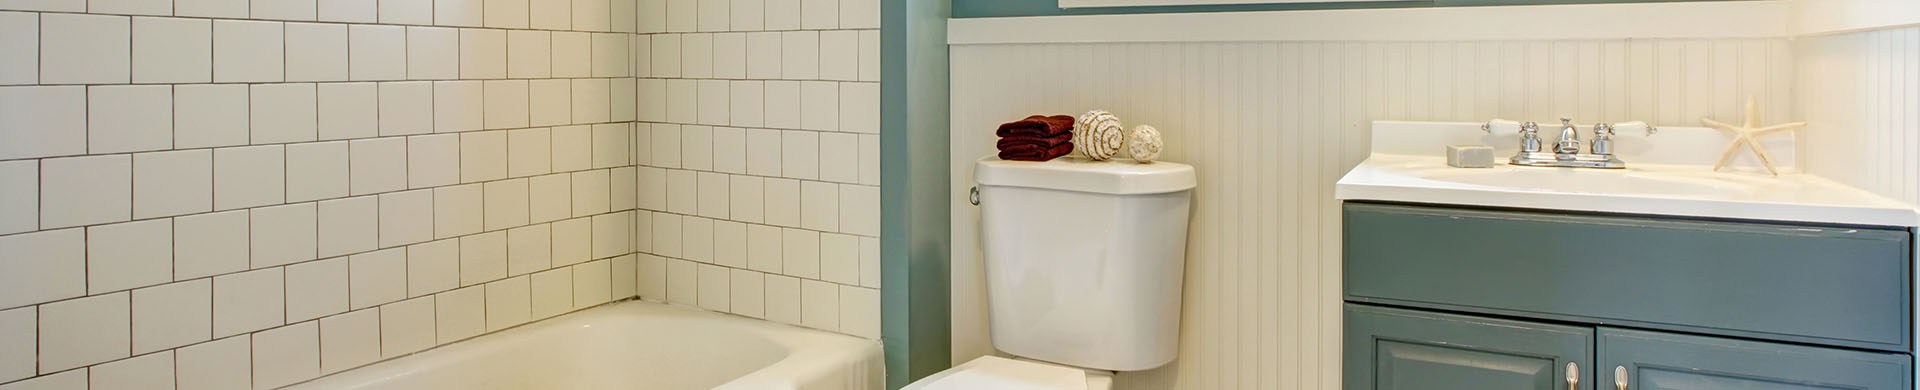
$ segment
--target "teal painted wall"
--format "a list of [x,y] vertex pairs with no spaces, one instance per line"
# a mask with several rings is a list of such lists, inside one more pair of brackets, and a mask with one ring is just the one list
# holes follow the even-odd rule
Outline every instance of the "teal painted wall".
[[1673,2],[1692,1],[1729,1],[1725,0],[1432,0],[1341,3],[1249,4],[1223,5],[1091,8],[1059,9],[1057,0],[951,0],[953,18],[1032,16],[1153,13],[1306,10],[1373,8],[1453,7],[1466,6],[1521,5],[1599,3]]
[[881,0],[881,176],[882,328],[888,389],[896,389],[922,377],[950,367],[949,257],[950,249],[948,196],[949,114],[948,50],[946,44],[946,20],[950,15],[949,0]]

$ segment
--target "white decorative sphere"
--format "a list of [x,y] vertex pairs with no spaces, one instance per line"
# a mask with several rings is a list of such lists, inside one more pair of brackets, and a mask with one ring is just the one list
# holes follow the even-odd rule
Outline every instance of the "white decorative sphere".
[[1154,127],[1147,125],[1139,125],[1132,129],[1127,136],[1128,149],[1131,156],[1136,162],[1147,163],[1156,160],[1163,149],[1163,140],[1159,131]]
[[1114,115],[1104,110],[1094,110],[1086,113],[1079,117],[1073,130],[1072,141],[1075,145],[1075,149],[1093,160],[1107,160],[1112,158],[1124,144],[1124,130],[1119,119]]

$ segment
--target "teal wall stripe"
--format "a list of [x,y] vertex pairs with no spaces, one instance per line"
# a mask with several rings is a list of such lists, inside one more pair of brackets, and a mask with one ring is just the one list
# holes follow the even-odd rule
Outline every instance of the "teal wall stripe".
[[881,120],[882,328],[888,389],[898,389],[914,380],[950,367],[949,274],[948,136],[949,84],[946,21],[950,14],[949,0],[881,0]]
[[957,18],[1112,14],[1261,11],[1384,8],[1442,7],[1475,6],[1601,3],[1670,2],[1696,1],[1728,1],[1724,0],[1431,0],[1342,3],[1239,4],[1221,5],[1125,7],[1060,9],[1057,0],[952,0],[952,15]]

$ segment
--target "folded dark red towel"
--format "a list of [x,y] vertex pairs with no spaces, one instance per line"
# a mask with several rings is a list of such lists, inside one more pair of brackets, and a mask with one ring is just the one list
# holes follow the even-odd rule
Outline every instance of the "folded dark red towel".
[[996,147],[1003,150],[1014,145],[1037,145],[1047,149],[1061,144],[1070,143],[1072,139],[1071,133],[1052,137],[1039,137],[1017,136],[1002,137],[996,142]]
[[1049,138],[1063,134],[1070,134],[1075,122],[1075,117],[1064,115],[1047,116],[1033,115],[1024,119],[1000,125],[996,131],[996,135],[1001,137],[1020,136]]
[[1001,147],[998,157],[1003,160],[1032,161],[1046,161],[1066,155],[1073,151],[1073,145],[1069,142],[1048,147],[1040,144],[1019,144],[1008,147]]

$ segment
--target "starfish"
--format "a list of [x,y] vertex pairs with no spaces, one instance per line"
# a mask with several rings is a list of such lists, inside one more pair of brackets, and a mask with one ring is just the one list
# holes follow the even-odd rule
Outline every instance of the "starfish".
[[1796,130],[1805,126],[1806,122],[1796,122],[1763,127],[1758,127],[1759,117],[1756,98],[1749,96],[1745,113],[1745,121],[1740,127],[1703,117],[1700,122],[1710,127],[1731,133],[1736,137],[1733,141],[1724,151],[1721,157],[1714,167],[1715,172],[1727,165],[1735,154],[1743,145],[1755,154],[1766,169],[1774,176],[1778,176],[1778,172],[1772,163],[1768,152],[1755,137],[1762,135],[1775,132]]

